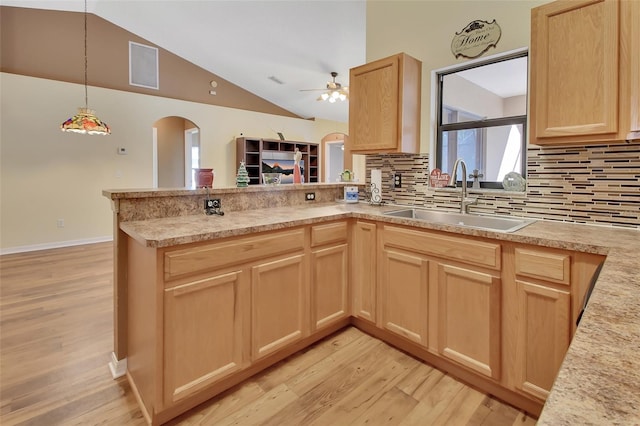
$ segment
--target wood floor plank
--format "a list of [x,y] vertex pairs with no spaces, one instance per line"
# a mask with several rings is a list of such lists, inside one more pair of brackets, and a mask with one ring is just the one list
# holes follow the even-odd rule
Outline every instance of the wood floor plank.
[[266,418],[271,417],[279,412],[290,403],[298,398],[296,394],[283,383],[269,391],[264,395],[233,414],[216,422],[216,425],[223,426],[242,426],[260,424]]
[[[143,426],[145,422],[126,378],[112,379],[107,366],[113,343],[113,248],[111,242],[0,256],[0,425],[77,426],[96,425],[119,426]],[[329,426],[413,424],[417,425],[456,424],[502,426],[534,426],[535,420],[518,410],[472,389],[441,372],[353,327],[349,327],[328,337],[171,421],[167,425],[193,426],[232,425],[267,425],[290,426],[315,424]]]
[[356,419],[364,414],[399,381],[406,374],[409,369],[397,362],[392,361],[384,363],[382,367],[374,371],[336,403],[319,417],[309,424],[319,426],[341,422],[345,424],[350,424],[354,423]]
[[359,416],[352,421],[351,425],[371,425],[382,424],[386,426],[390,426],[399,425],[402,421],[413,409],[419,402],[396,387],[394,386],[386,392],[376,402]]
[[[221,394],[213,400],[209,401],[166,424],[172,426],[177,425],[184,426],[207,425],[214,425],[238,412],[247,406],[266,394],[266,393],[256,380],[250,379]],[[272,390],[283,383],[269,388]]]

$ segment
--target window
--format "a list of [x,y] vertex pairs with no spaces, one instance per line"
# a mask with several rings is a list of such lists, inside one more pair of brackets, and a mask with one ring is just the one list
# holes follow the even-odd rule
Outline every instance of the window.
[[[502,188],[502,181],[508,172],[517,172],[526,177],[527,66],[527,52],[525,51],[485,61],[473,63],[436,73],[438,84],[437,100],[438,104],[436,150],[436,165],[442,172],[451,174],[453,165],[457,158],[462,158],[467,166],[468,175],[477,170],[480,186],[486,188]],[[473,179],[468,179],[468,185],[472,185]]]

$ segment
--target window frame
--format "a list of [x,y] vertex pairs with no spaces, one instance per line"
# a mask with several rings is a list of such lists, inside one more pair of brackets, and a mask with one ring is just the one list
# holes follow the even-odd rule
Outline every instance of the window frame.
[[[522,125],[522,136],[521,147],[522,157],[520,174],[526,178],[526,164],[528,105],[528,98],[529,94],[527,88],[526,99],[527,111],[524,115],[485,119],[447,124],[442,124],[444,108],[452,110],[450,106],[443,104],[443,93],[444,77],[448,75],[471,69],[519,58],[526,57],[528,62],[528,51],[526,49],[478,61],[468,62],[458,66],[435,72],[437,93],[436,100],[436,134],[435,157],[435,167],[442,169],[443,159],[441,153],[444,132],[477,129],[482,129],[484,134],[481,143],[484,149],[488,143],[486,139],[486,129],[490,127],[497,127],[511,125]],[[480,181],[480,188],[503,189],[502,182],[486,181]],[[471,186],[473,182],[467,179],[467,187]],[[482,156],[484,161],[485,152],[483,148]],[[477,167],[468,165],[472,169],[468,172]],[[461,185],[462,179],[457,181]],[[527,74],[527,85],[528,83],[528,72]]]

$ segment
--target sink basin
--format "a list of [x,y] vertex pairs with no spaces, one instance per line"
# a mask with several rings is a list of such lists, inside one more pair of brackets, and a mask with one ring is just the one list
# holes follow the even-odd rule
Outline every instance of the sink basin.
[[436,223],[463,226],[474,228],[508,233],[513,232],[536,221],[532,219],[509,218],[493,216],[487,216],[471,214],[466,214],[409,208],[405,208],[384,213],[384,215],[388,216],[413,219]]

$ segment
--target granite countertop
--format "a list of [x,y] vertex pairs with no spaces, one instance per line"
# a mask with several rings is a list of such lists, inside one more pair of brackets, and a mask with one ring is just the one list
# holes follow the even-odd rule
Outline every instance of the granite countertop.
[[449,225],[437,224],[381,215],[398,206],[373,206],[363,203],[351,204],[327,203],[308,206],[272,208],[260,210],[230,212],[224,216],[193,215],[120,223],[120,229],[147,247],[163,247],[272,230],[353,217],[456,233],[606,255],[606,259],[586,309],[537,425],[614,424],[640,424],[640,230],[564,223],[540,220],[512,233],[503,233]]

